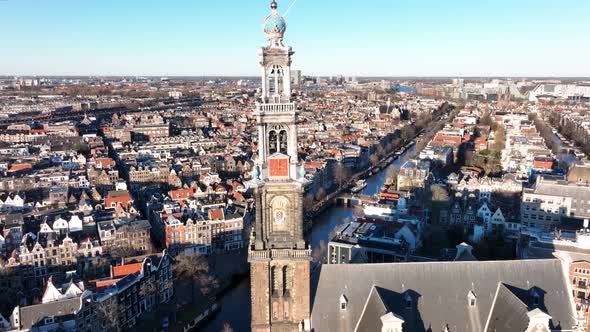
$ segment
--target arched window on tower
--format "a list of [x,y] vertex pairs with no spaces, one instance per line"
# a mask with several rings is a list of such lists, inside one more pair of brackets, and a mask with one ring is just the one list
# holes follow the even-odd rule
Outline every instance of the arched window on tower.
[[271,295],[277,294],[276,293],[278,289],[278,282],[277,277],[276,268],[274,265],[271,269],[270,273]]
[[269,154],[271,155],[277,152],[278,150],[278,145],[277,134],[274,130],[269,132]]
[[283,294],[285,295],[289,295],[289,292],[291,288],[290,282],[291,280],[288,275],[289,271],[288,270],[288,266],[284,266],[282,269],[283,285]]
[[281,66],[277,65],[271,65],[268,75],[268,90],[270,96],[275,96],[275,102],[281,102],[278,100],[276,100],[276,96],[278,96],[282,93],[283,87],[283,70]]
[[268,72],[267,79],[267,83],[268,95],[271,96],[274,94],[275,94],[275,87],[276,89],[275,82],[275,77],[274,70],[272,69]]
[[285,130],[281,130],[279,134],[280,150],[281,153],[286,154],[288,153],[287,146],[288,146],[287,137],[287,133]]

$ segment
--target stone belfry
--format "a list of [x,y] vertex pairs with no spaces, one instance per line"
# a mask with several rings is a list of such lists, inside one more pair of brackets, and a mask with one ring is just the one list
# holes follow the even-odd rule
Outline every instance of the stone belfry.
[[256,105],[255,115],[257,120],[258,134],[258,159],[254,168],[252,185],[255,193],[256,207],[256,218],[249,250],[249,258],[251,274],[252,332],[270,331],[308,331],[310,327],[310,251],[303,237],[303,207],[302,202],[304,179],[298,160],[296,113],[296,106],[291,100],[290,72],[292,49],[283,45],[283,37],[286,27],[284,18],[277,13],[277,4],[274,0],[271,4],[271,13],[264,22],[264,29],[268,44],[259,50],[262,84],[261,95]]

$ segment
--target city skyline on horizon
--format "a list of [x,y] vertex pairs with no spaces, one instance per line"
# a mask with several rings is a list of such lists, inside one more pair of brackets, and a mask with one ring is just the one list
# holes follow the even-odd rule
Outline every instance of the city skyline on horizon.
[[[556,4],[547,0],[513,3],[507,0],[498,1],[495,6],[459,0],[443,4],[428,0],[417,3],[406,3],[376,0],[371,4],[345,3],[334,0],[317,3],[306,0],[279,0],[279,11],[282,15],[291,7],[286,16],[287,28],[285,43],[297,49],[294,68],[310,76],[338,76],[416,78],[507,78],[590,78],[590,66],[584,54],[590,54],[590,46],[580,42],[590,31],[590,26],[583,14],[590,4],[569,0]],[[9,1],[0,2],[0,17],[7,25],[20,27],[5,39],[5,58],[0,64],[0,75],[11,76],[158,76],[181,77],[244,77],[257,76],[257,66],[251,65],[256,57],[256,48],[250,45],[265,45],[261,25],[269,11],[268,0],[255,4],[229,0],[222,3],[192,3],[185,1],[170,3],[143,3],[139,7],[137,1],[118,3],[112,0],[80,3],[70,0],[35,3],[36,11],[31,11],[32,1]],[[247,25],[261,28],[246,29]],[[462,19],[454,19],[459,12]]]
[[[482,80],[537,80],[548,81],[553,80],[566,81],[571,81],[590,80],[590,76],[508,76],[362,76],[338,74],[330,75],[315,75],[307,74],[302,71],[302,76],[310,78],[336,78],[340,77],[364,80],[375,80],[379,79],[386,80],[405,80],[426,81],[431,80],[438,81],[458,79],[481,81]],[[34,75],[0,75],[0,79],[10,79],[14,78],[25,79],[41,79],[45,78],[50,79],[62,78],[77,79],[100,78],[158,78],[165,79],[194,81],[220,79],[245,79],[255,81],[260,81],[260,79],[254,75],[205,75],[201,76],[187,75],[90,75],[49,75],[38,74]]]

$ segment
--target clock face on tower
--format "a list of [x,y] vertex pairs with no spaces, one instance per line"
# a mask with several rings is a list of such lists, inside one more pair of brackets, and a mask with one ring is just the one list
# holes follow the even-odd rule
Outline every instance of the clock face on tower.
[[269,159],[269,176],[272,177],[288,177],[289,175],[289,159],[287,158],[273,158]]

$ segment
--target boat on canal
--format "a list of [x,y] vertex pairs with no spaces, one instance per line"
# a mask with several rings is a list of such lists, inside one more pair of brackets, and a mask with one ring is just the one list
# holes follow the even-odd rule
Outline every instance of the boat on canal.
[[377,203],[366,203],[363,207],[363,212],[366,217],[371,218],[379,219],[387,221],[395,221],[396,210],[393,206],[389,204]]
[[367,185],[366,181],[361,179],[361,180],[356,181],[355,186],[352,187],[351,190],[352,193],[357,193],[364,189]]

